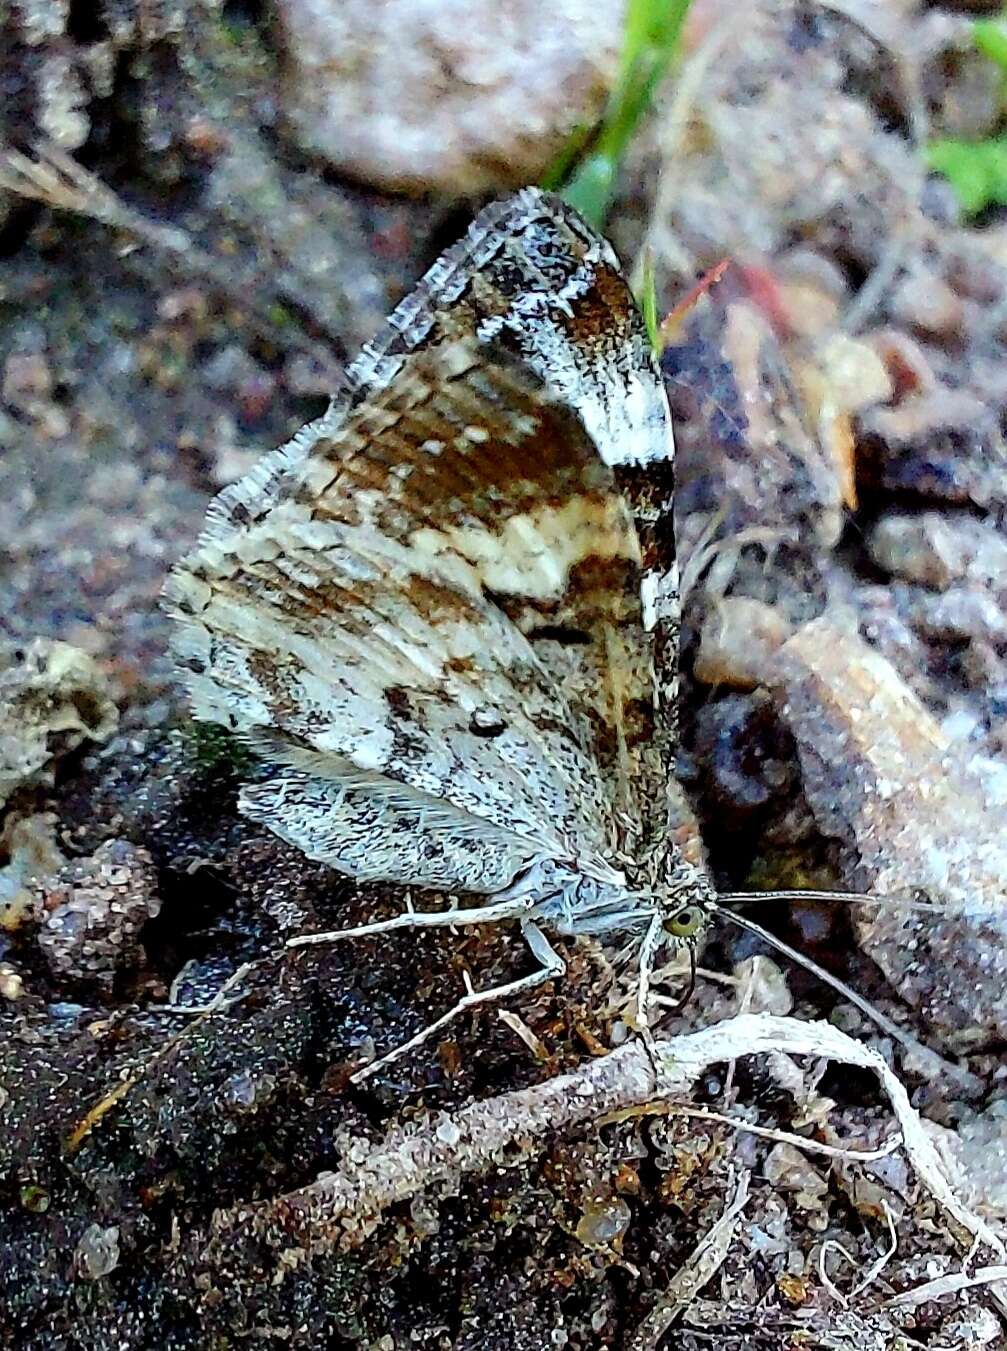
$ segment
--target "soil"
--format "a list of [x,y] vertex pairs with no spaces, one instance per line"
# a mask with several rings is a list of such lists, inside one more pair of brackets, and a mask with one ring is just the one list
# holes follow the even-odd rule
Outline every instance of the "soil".
[[[167,570],[198,535],[209,497],[322,410],[341,368],[480,202],[386,193],[300,151],[285,127],[276,74],[284,59],[266,6],[220,4],[87,7],[27,2],[0,16],[0,85],[10,96],[0,129],[17,149],[53,135],[90,178],[62,179],[60,207],[0,189],[0,613],[8,686],[0,682],[0,748],[31,726],[44,749],[0,805],[0,1345],[39,1351],[259,1346],[406,1348],[966,1347],[1003,1344],[1002,1310],[987,1285],[892,1301],[961,1267],[968,1245],[900,1151],[868,1161],[820,1155],[694,1112],[699,1107],[826,1146],[875,1151],[892,1132],[891,1111],[870,1073],[780,1053],[709,1065],[681,1104],[640,1095],[594,1116],[521,1114],[631,1038],[613,953],[585,941],[567,946],[568,974],[510,1011],[482,1010],[364,1084],[349,1083],[361,1059],[405,1040],[448,1006],[468,972],[479,986],[521,975],[527,958],[517,936],[501,929],[371,937],[283,956],[286,937],[398,912],[400,895],[342,880],[237,815],[237,789],[257,768],[225,735],[193,726],[166,651],[168,622],[157,602]],[[663,1020],[662,1035],[681,1036],[745,1011],[827,1020],[881,1052],[942,1144],[959,1196],[995,1226],[1007,1212],[1003,1069],[1002,879],[998,869],[1007,689],[1007,587],[1004,583],[1007,236],[1000,211],[966,224],[921,153],[930,136],[996,131],[1004,112],[967,40],[966,23],[989,6],[790,2],[752,5],[742,42],[725,0],[695,0],[683,62],[628,154],[608,228],[629,268],[649,244],[665,311],[724,255],[734,266],[673,332],[663,361],[679,442],[675,517],[685,577],[681,775],[711,871],[721,888],[914,886],[902,817],[871,853],[855,800],[875,747],[849,735],[863,687],[776,653],[814,621],[838,624],[850,672],[872,671],[907,773],[956,775],[945,794],[912,796],[913,849],[983,858],[984,909],[969,906],[960,870],[921,884],[942,921],[881,935],[848,908],[803,901],[765,921],[951,1066],[946,1074],[879,1029],[852,1003],[748,933],[718,928],[703,953],[692,999]],[[717,1262],[665,1319],[683,1267],[728,1206],[744,1173],[748,1202]],[[520,1125],[485,1157],[464,1135],[465,1112],[487,1103]],[[406,1157],[418,1138],[432,1147],[398,1191],[365,1174],[369,1158]],[[338,1215],[323,1196],[327,1174],[356,1181]],[[194,1019],[169,1006],[207,1006],[231,977],[226,1005]],[[925,761],[899,719],[945,748]],[[744,642],[730,640],[730,614],[745,616]],[[69,679],[59,643],[82,654]]]

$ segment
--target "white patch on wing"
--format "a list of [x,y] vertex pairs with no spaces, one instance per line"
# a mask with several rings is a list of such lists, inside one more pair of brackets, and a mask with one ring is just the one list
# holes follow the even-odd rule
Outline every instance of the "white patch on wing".
[[610,466],[646,465],[673,460],[674,440],[666,393],[657,375],[645,369],[642,374],[636,371],[615,371],[608,373],[599,393],[592,391],[588,397],[573,398],[587,430],[597,446],[601,458]]
[[331,725],[316,733],[313,739],[314,747],[321,751],[344,752],[347,727],[354,728],[353,762],[362,769],[381,770],[387,765],[393,749],[394,739],[392,730],[374,719],[374,700],[370,695],[349,689],[346,684],[336,685],[304,669],[297,676],[297,683],[303,695],[303,708],[319,710]]
[[660,621],[677,618],[679,610],[679,594],[677,565],[665,572],[651,571],[644,574],[641,579],[640,588],[642,624],[646,632],[651,632]]
[[641,618],[644,629],[649,632],[654,629],[657,619],[657,605],[658,579],[656,573],[647,573],[642,577],[640,590],[641,602]]
[[566,590],[572,568],[589,557],[620,558],[639,564],[640,558],[635,534],[626,528],[626,517],[609,501],[598,501],[584,497],[573,497],[558,508],[546,504],[529,513],[508,517],[495,532],[478,526],[449,526],[437,531],[427,526],[413,533],[410,542],[416,552],[438,561],[447,549],[461,555],[474,566],[484,587],[499,594],[521,596],[541,602],[559,600]]

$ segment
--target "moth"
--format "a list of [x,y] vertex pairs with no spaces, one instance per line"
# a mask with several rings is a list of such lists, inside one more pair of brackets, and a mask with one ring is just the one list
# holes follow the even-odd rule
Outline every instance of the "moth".
[[166,588],[175,657],[186,679],[195,717],[233,730],[271,767],[266,777],[242,788],[239,811],[344,876],[448,893],[452,904],[294,943],[409,928],[515,921],[538,963],[535,971],[496,989],[472,990],[435,1024],[358,1073],[371,1073],[477,1003],[518,995],[564,972],[550,935],[626,936],[638,946],[640,1018],[645,1025],[651,972],[662,944],[695,944],[715,906],[712,883],[673,843],[670,830],[675,742],[673,659],[678,634],[678,592],[670,514],[674,444],[667,399],[641,317],[611,246],[557,197],[527,189],[482,211],[462,240],[440,257],[349,369],[327,412],[212,501],[199,545],[175,567]]

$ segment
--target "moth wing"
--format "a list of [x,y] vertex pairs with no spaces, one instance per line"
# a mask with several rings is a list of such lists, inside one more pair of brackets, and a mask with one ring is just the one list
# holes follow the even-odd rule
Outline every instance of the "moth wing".
[[446,800],[385,777],[360,771],[349,762],[338,763],[331,757],[277,747],[274,757],[283,767],[264,781],[244,786],[238,799],[243,816],[262,823],[307,855],[361,881],[383,881],[447,891],[458,889],[487,894],[501,892],[541,851],[542,847],[511,829],[505,829]]
[[179,623],[174,650],[187,671],[195,715],[270,739],[270,758],[289,762],[313,753],[311,774],[337,782],[343,763],[509,832],[525,847],[558,856],[603,859],[619,835],[613,813],[632,776],[632,710],[651,701],[649,654],[640,619],[640,543],[612,467],[671,457],[666,399],[635,308],[608,245],[553,200],[528,190],[479,217],[465,241],[445,255],[390,318],[386,334],[360,356],[328,414],[215,501],[201,545],[176,568],[166,594]]

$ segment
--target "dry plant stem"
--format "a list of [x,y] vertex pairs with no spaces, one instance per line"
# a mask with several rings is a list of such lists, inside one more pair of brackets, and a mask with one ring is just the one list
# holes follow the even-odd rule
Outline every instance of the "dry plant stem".
[[[888,1157],[900,1147],[901,1139],[897,1134],[892,1137],[880,1148],[873,1150],[862,1150],[829,1144],[785,1130],[758,1126],[728,1114],[684,1104],[668,1104],[666,1110],[669,1115],[683,1115],[697,1120],[724,1124],[735,1130],[779,1143],[787,1143],[808,1153],[850,1162],[872,1162]],[[608,1120],[618,1120],[621,1114],[616,1114]]]
[[[31,146],[34,158],[0,143],[0,189],[58,210],[86,217],[132,236],[138,242],[158,252],[178,259],[187,277],[203,278],[253,319],[257,330],[281,349],[296,348],[315,358],[336,377],[338,370],[332,359],[332,349],[299,333],[294,325],[280,330],[270,312],[270,306],[250,291],[247,281],[221,259],[199,247],[186,229],[161,223],[132,208],[97,177],[54,143],[41,141]],[[338,335],[331,335],[338,347]]]
[[645,1318],[627,1344],[627,1351],[652,1351],[679,1314],[692,1302],[700,1290],[711,1280],[726,1258],[748,1199],[750,1173],[746,1170],[739,1175],[727,1208],[702,1239],[672,1279],[653,1310]]
[[135,1071],[130,1073],[96,1103],[77,1124],[64,1143],[64,1153],[72,1155],[113,1107],[190,1035],[192,1031],[212,1015],[225,1009],[239,1001],[235,998],[228,999],[229,992],[248,974],[253,970],[257,963],[245,963],[235,970],[225,982],[212,1001],[196,1010],[166,1007],[165,1012],[194,1012],[195,1016],[185,1027],[170,1037]]
[[550,1058],[548,1049],[539,1037],[533,1032],[519,1015],[508,1009],[497,1009],[497,1019],[508,1027],[526,1046],[535,1059],[546,1064]]
[[34,159],[13,148],[5,150],[0,157],[0,187],[26,199],[37,201],[51,208],[85,216],[116,229],[124,230],[156,248],[172,254],[190,254],[194,252],[192,241],[185,230],[149,220],[131,208],[99,179],[56,145],[41,140],[33,146]]
[[855,1284],[847,1295],[840,1291],[827,1274],[826,1260],[829,1253],[838,1253],[856,1270],[860,1270],[860,1262],[841,1243],[827,1238],[820,1247],[818,1265],[820,1280],[836,1302],[848,1309],[851,1299],[861,1294],[877,1280],[898,1249],[898,1237],[890,1206],[883,1200],[882,1205],[889,1230],[890,1242],[886,1250],[871,1265],[866,1272]]
[[876,1052],[825,1023],[749,1013],[687,1035],[655,1042],[656,1068],[641,1041],[634,1041],[576,1071],[528,1088],[465,1107],[456,1113],[393,1128],[382,1141],[308,1186],[275,1199],[218,1212],[213,1225],[219,1242],[227,1242],[229,1234],[253,1235],[319,1252],[339,1247],[344,1238],[375,1222],[382,1210],[432,1187],[456,1187],[462,1175],[501,1165],[519,1142],[526,1151],[558,1133],[592,1125],[611,1112],[686,1095],[707,1067],[747,1055],[772,1052],[818,1056],[867,1069],[878,1077],[899,1123],[907,1155],[925,1188],[943,1211],[965,1249],[976,1238],[1001,1262],[1007,1261],[1007,1250],[997,1235],[955,1195],[942,1168],[937,1150],[899,1079]]
[[887,1301],[883,1308],[906,1308],[967,1290],[1007,1281],[1007,1265],[999,1265],[981,1268],[970,1274],[964,1271],[954,1272],[927,1282],[911,1290],[903,1292]]

